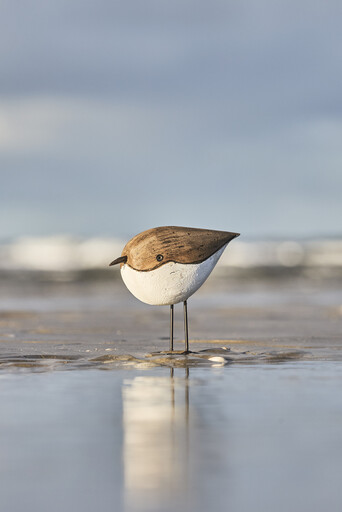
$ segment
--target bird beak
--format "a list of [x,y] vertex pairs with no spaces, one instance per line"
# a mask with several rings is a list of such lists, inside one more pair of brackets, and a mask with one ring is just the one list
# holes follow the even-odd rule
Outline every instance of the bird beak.
[[126,263],[127,261],[127,256],[122,256],[112,261],[109,266],[111,266],[121,263],[119,264],[123,263]]

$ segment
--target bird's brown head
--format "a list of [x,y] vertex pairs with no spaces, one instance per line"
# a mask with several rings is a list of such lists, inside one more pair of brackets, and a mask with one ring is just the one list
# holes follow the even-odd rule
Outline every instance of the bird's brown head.
[[139,234],[132,238],[125,246],[120,257],[111,262],[110,266],[118,264],[121,266],[125,264],[136,270],[143,271],[148,271],[153,270],[169,262],[184,263],[182,264],[200,263],[208,258],[221,248],[239,235],[238,233],[202,229],[171,226],[150,229]]

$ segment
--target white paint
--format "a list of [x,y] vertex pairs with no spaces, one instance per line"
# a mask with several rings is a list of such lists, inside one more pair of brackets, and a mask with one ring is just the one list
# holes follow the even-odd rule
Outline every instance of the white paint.
[[225,245],[213,255],[201,263],[197,264],[184,264],[171,262],[167,263],[156,269],[151,271],[138,271],[133,269],[126,264],[121,267],[121,275],[124,282],[131,293],[142,302],[152,305],[169,305],[178,303],[187,300],[206,280],[215,266],[226,246]]

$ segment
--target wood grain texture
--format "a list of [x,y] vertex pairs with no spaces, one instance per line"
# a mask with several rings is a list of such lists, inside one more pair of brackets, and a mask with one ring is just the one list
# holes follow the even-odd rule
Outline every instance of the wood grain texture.
[[148,271],[153,270],[168,262],[172,262],[188,264],[201,263],[240,234],[239,233],[193,228],[170,226],[164,226],[150,229],[139,234],[134,237],[127,243],[122,252],[122,256],[127,256],[127,263],[131,268],[141,271]]

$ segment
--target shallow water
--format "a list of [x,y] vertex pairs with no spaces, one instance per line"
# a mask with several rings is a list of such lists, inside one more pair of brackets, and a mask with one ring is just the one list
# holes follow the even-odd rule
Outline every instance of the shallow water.
[[[105,281],[44,282],[26,277],[6,280],[0,285],[0,472],[1,510],[14,512],[107,511],[123,512],[226,511],[241,512],[340,511],[342,506],[340,479],[342,467],[342,296],[340,282],[304,280],[269,280],[236,282],[213,277],[189,302],[191,354],[167,356],[169,309],[145,306],[131,297],[119,280]],[[176,349],[183,349],[181,308],[175,308]]]
[[342,364],[330,362],[298,362],[267,365],[243,365],[213,368],[127,370],[101,371],[97,370],[42,373],[1,373],[0,378],[0,405],[1,409],[0,436],[0,481],[2,510],[19,511],[127,511],[250,511],[340,511],[342,504],[342,493],[340,482],[342,467]]

